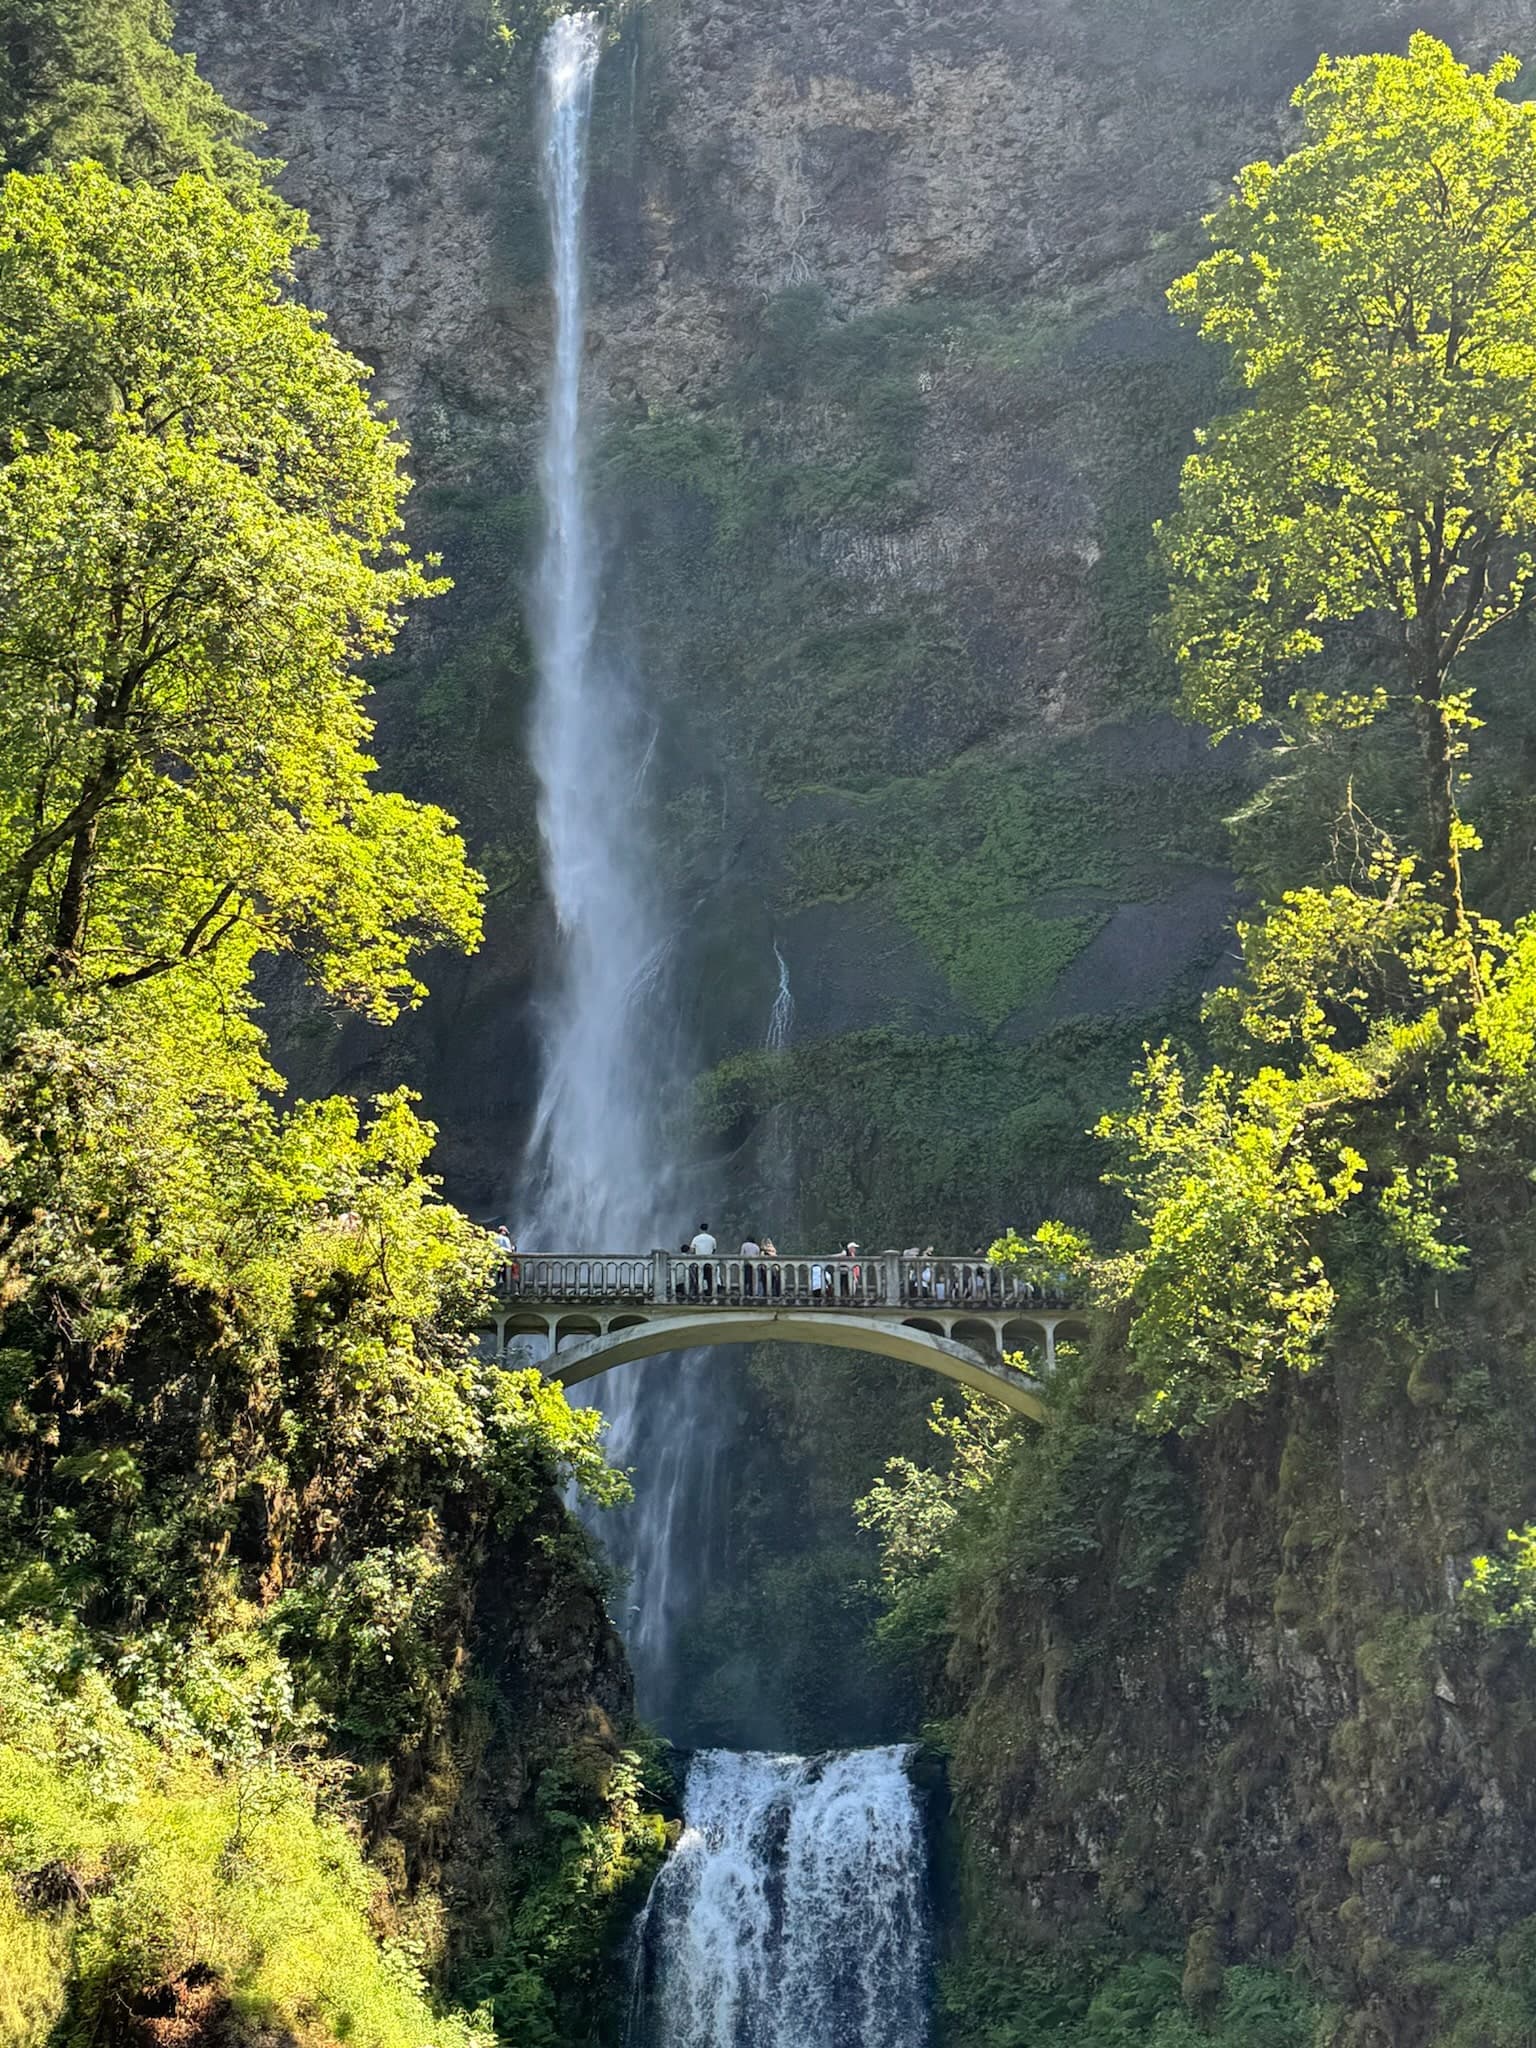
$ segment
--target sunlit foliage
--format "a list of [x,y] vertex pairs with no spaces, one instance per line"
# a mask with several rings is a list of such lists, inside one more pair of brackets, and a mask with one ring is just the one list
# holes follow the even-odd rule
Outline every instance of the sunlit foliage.
[[372,786],[358,662],[390,646],[406,603],[437,588],[400,546],[401,450],[368,403],[361,367],[326,338],[311,313],[279,296],[291,252],[284,230],[188,175],[165,196],[84,165],[61,177],[10,177],[0,195],[0,938],[11,973],[78,978],[105,992],[194,966],[238,983],[255,951],[294,952],[332,995],[385,1019],[422,992],[407,960],[422,945],[477,940],[479,887],[446,815]]
[[[1456,766],[1471,718],[1455,669],[1465,650],[1528,603],[1536,532],[1536,107],[1504,97],[1519,68],[1510,58],[1476,74],[1428,34],[1414,35],[1408,55],[1325,58],[1296,95],[1307,139],[1283,162],[1248,165],[1231,200],[1207,222],[1215,252],[1170,291],[1173,308],[1209,339],[1228,346],[1249,403],[1210,425],[1184,471],[1182,508],[1162,533],[1173,585],[1166,633],[1183,669],[1186,708],[1219,731],[1272,714],[1361,722],[1394,712],[1410,719],[1422,754],[1422,853],[1456,923],[1462,911]],[[1342,627],[1359,629],[1320,676],[1308,673]]]

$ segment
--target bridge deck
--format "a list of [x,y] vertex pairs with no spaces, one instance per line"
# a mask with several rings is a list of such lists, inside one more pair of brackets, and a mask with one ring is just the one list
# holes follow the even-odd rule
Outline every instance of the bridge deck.
[[502,1266],[496,1291],[503,1300],[539,1305],[664,1307],[682,1313],[728,1306],[811,1307],[822,1313],[865,1313],[928,1307],[1026,1314],[1071,1308],[1065,1288],[1042,1288],[977,1258],[886,1253],[856,1258],[706,1258],[656,1251],[647,1256],[586,1254],[522,1254]]

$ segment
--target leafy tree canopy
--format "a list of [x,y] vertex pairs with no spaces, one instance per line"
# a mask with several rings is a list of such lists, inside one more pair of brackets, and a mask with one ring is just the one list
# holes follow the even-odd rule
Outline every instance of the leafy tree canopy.
[[196,70],[194,61],[171,48],[172,16],[167,0],[0,0],[0,166],[27,171],[58,167],[85,156],[98,160],[127,181],[168,182],[184,171],[202,172],[245,201],[276,205],[263,180],[276,166],[263,164],[244,147],[259,125],[230,108]]
[[1526,607],[1536,566],[1536,109],[1503,96],[1519,67],[1507,58],[1480,75],[1422,33],[1405,55],[1323,60],[1297,94],[1306,140],[1282,163],[1247,166],[1230,201],[1207,222],[1215,252],[1171,289],[1174,309],[1231,352],[1249,404],[1210,425],[1184,470],[1181,509],[1161,532],[1171,583],[1166,629],[1183,668],[1185,709],[1221,731],[1271,715],[1299,736],[1401,718],[1417,738],[1421,777],[1409,850],[1400,849],[1352,804],[1327,875],[1287,878],[1278,901],[1240,928],[1245,976],[1206,1004],[1207,1045],[1192,1058],[1170,1045],[1149,1049],[1129,1110],[1102,1120],[1135,1221],[1130,1248],[1104,1275],[1111,1294],[1132,1300],[1131,1347],[1158,1422],[1199,1422],[1318,1359],[1346,1296],[1422,1307],[1426,1286],[1466,1263],[1480,1185],[1483,1216],[1530,1146],[1533,955],[1529,920],[1506,931],[1466,907],[1460,854],[1476,837],[1457,813],[1459,766],[1473,722],[1458,665],[1469,648]]
[[[1209,339],[1229,346],[1250,403],[1211,424],[1184,470],[1182,507],[1161,533],[1173,584],[1166,632],[1183,668],[1186,709],[1221,731],[1281,709],[1355,723],[1404,706],[1412,716],[1423,761],[1422,849],[1458,923],[1462,908],[1455,766],[1469,717],[1454,674],[1462,652],[1527,603],[1536,531],[1536,107],[1503,97],[1519,66],[1507,57],[1480,75],[1428,34],[1414,35],[1408,55],[1325,59],[1296,95],[1308,139],[1284,162],[1248,165],[1231,200],[1207,221],[1215,252],[1170,290],[1174,309]],[[1360,633],[1308,689],[1295,671],[1352,621]]]
[[[0,2032],[111,2029],[135,2000],[247,2008],[278,2029],[388,2042],[484,2042],[491,2003],[520,2039],[576,2037],[614,1915],[664,1845],[660,1820],[640,1815],[636,1763],[583,1731],[582,1776],[566,1777],[560,1703],[517,1695],[518,1769],[536,1786],[541,1838],[486,1873],[513,1937],[494,1955],[461,1956],[480,2015],[443,2012],[379,1922],[398,1907],[432,1925],[442,1832],[490,1733],[479,1599],[486,1577],[511,1575],[533,1644],[541,1602],[558,1602],[566,1638],[602,1613],[588,1546],[559,1495],[624,1496],[600,1449],[601,1420],[535,1371],[510,1373],[475,1352],[492,1250],[424,1170],[434,1136],[406,1095],[277,1106],[250,977],[259,952],[294,955],[331,998],[383,1019],[422,993],[410,963],[421,946],[476,942],[481,886],[445,813],[374,788],[360,662],[390,646],[407,602],[440,586],[400,543],[401,449],[368,401],[366,375],[285,292],[302,220],[271,198],[238,120],[170,48],[163,0],[0,0],[0,158],[19,168],[0,191],[0,1460],[0,1736],[0,1981]],[[115,1881],[62,1916],[26,1873],[67,1864],[82,1888],[107,1869]],[[353,1837],[388,1843],[393,1905]],[[325,1818],[345,1783],[368,1804]]]
[[56,976],[106,993],[188,968],[237,987],[256,951],[294,953],[332,997],[383,1019],[423,993],[408,964],[417,947],[477,942],[481,888],[446,813],[374,788],[358,662],[391,646],[407,602],[440,588],[399,542],[402,449],[369,404],[365,373],[280,286],[290,273],[291,237],[272,217],[240,209],[204,179],[183,176],[168,193],[122,185],[89,163],[60,176],[11,176],[0,199],[0,940],[12,972],[30,981]]

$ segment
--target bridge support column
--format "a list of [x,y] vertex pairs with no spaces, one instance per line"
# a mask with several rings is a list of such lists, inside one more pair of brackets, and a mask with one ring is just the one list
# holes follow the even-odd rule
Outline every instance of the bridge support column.
[[1045,1342],[1045,1372],[1048,1377],[1054,1373],[1056,1364],[1055,1334],[1057,1326],[1057,1319],[1045,1319],[1043,1323]]
[[893,1308],[901,1305],[903,1300],[903,1263],[899,1255],[891,1254],[883,1260],[884,1274],[885,1302]]
[[655,1250],[652,1255],[651,1300],[657,1307],[665,1304],[668,1297],[671,1255],[664,1250]]

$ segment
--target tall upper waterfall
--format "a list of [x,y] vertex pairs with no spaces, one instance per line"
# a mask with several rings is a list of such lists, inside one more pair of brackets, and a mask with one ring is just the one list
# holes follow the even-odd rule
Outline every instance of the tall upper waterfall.
[[903,1749],[891,1747],[810,1758],[704,1751],[694,1756],[685,1787],[685,1832],[654,1886],[637,1933],[636,1971],[627,2048],[922,2048],[928,2039],[928,1933],[923,1829]]
[[[542,46],[543,184],[549,227],[555,338],[541,470],[545,528],[530,614],[538,678],[531,739],[546,881],[556,918],[556,943],[540,1018],[542,1087],[524,1166],[519,1239],[526,1247],[632,1253],[672,1244],[699,1220],[699,1202],[685,1209],[677,1185],[673,1108],[686,1073],[672,973],[678,918],[654,880],[658,865],[647,825],[645,777],[657,733],[632,669],[602,633],[602,561],[590,491],[589,410],[582,385],[587,323],[584,227],[592,104],[603,38],[598,16],[579,12],[555,21]],[[635,1506],[603,1520],[602,1535],[630,1581],[624,1625],[642,1705],[665,1720],[672,1638],[710,1560],[719,1557],[717,1454],[725,1424],[707,1361],[693,1357],[618,1371],[591,1390],[608,1417],[610,1456],[636,1472]]]
[[539,1205],[526,1233],[546,1246],[609,1251],[648,1250],[661,1217],[669,1215],[666,1150],[658,1141],[658,1094],[675,1064],[664,981],[671,934],[648,879],[654,870],[638,783],[647,751],[645,726],[631,679],[599,646],[600,558],[589,499],[589,458],[582,372],[587,327],[583,230],[591,104],[602,39],[598,16],[584,12],[556,20],[544,44],[545,137],[542,164],[550,231],[555,336],[541,474],[545,527],[531,614],[538,674],[531,746],[547,880],[558,924],[558,953],[542,1036],[543,1082],[529,1156]]

